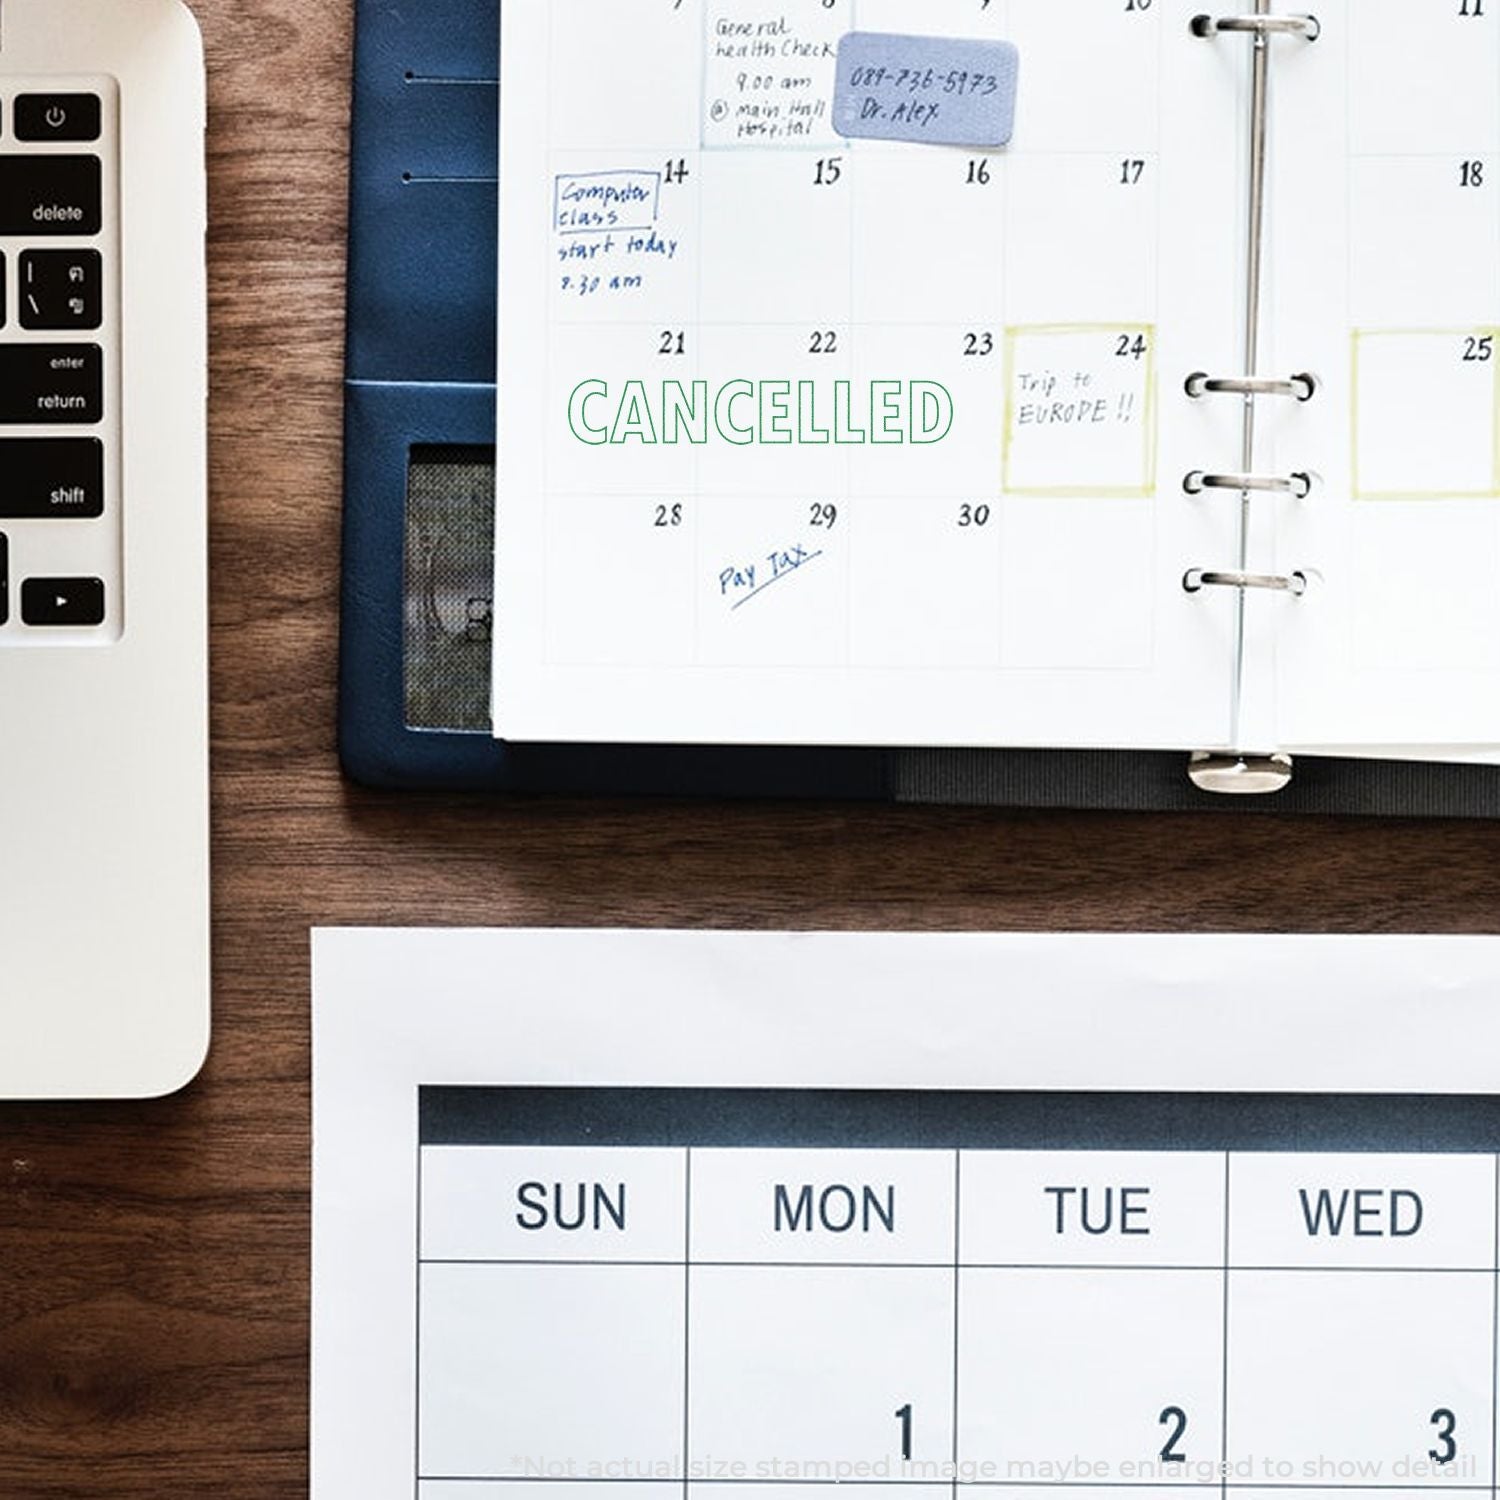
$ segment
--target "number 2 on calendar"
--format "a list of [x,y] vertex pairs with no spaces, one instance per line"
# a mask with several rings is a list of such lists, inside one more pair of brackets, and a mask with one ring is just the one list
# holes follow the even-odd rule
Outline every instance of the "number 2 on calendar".
[[1169,1406],[1162,1411],[1159,1420],[1160,1425],[1172,1427],[1171,1433],[1160,1452],[1160,1461],[1164,1463],[1184,1463],[1188,1460],[1185,1453],[1178,1451],[1178,1446],[1184,1437],[1188,1427],[1188,1417],[1182,1408],[1175,1406]]

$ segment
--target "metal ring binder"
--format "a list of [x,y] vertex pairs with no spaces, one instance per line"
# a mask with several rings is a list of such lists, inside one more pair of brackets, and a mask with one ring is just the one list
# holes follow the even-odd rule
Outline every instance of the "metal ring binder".
[[1312,489],[1311,475],[1300,471],[1288,476],[1277,476],[1250,474],[1217,474],[1194,470],[1184,478],[1185,493],[1196,495],[1212,489],[1230,490],[1242,493],[1257,492],[1286,493],[1300,499],[1307,499]]
[[1311,15],[1279,16],[1258,13],[1249,15],[1215,17],[1205,14],[1194,17],[1191,23],[1192,34],[1199,37],[1209,37],[1218,33],[1252,33],[1260,37],[1279,34],[1299,36],[1310,42],[1317,40],[1321,33],[1321,26],[1316,17]]
[[1216,587],[1289,593],[1295,597],[1301,597],[1308,589],[1307,576],[1300,572],[1284,575],[1257,574],[1241,570],[1222,570],[1192,569],[1184,576],[1183,585],[1187,592],[1196,593],[1205,588]]
[[1284,790],[1293,780],[1294,766],[1292,758],[1283,754],[1256,756],[1198,752],[1191,757],[1189,777],[1200,790],[1221,795],[1270,795]]
[[1309,373],[1299,373],[1285,379],[1262,377],[1212,377],[1204,372],[1196,372],[1187,378],[1185,386],[1188,395],[1195,400],[1207,394],[1223,393],[1258,396],[1286,396],[1305,403],[1313,399],[1317,391],[1317,379]]
[[1257,590],[1301,596],[1308,588],[1307,576],[1300,572],[1286,575],[1252,572],[1250,555],[1254,496],[1267,491],[1306,499],[1313,485],[1309,474],[1267,475],[1257,470],[1257,400],[1261,397],[1292,397],[1305,402],[1315,395],[1316,381],[1303,373],[1280,380],[1259,375],[1269,140],[1270,63],[1273,37],[1284,36],[1315,42],[1322,30],[1315,15],[1273,15],[1272,0],[1251,0],[1248,14],[1221,16],[1200,13],[1190,21],[1191,34],[1204,39],[1237,32],[1252,38],[1249,101],[1249,152],[1242,376],[1216,378],[1202,371],[1187,377],[1186,394],[1191,399],[1222,393],[1242,396],[1240,472],[1228,474],[1196,470],[1185,476],[1184,489],[1191,496],[1222,488],[1239,494],[1237,554],[1233,568],[1189,570],[1182,583],[1190,594],[1210,588],[1228,588],[1237,592],[1228,752],[1199,752],[1189,763],[1189,777],[1201,790],[1233,794],[1264,794],[1283,790],[1293,778],[1293,761],[1287,756],[1248,755],[1238,749],[1246,735],[1248,616],[1248,597]]

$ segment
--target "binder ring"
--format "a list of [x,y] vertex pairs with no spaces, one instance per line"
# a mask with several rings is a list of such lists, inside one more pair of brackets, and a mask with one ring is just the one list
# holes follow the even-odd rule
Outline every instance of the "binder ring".
[[1183,588],[1190,593],[1197,593],[1206,588],[1217,587],[1245,590],[1257,590],[1287,593],[1299,598],[1306,593],[1308,586],[1307,576],[1300,572],[1284,575],[1267,575],[1235,570],[1216,570],[1192,569],[1183,578]]
[[1190,398],[1199,399],[1205,395],[1225,393],[1246,395],[1287,396],[1304,403],[1312,400],[1317,390],[1317,380],[1309,373],[1299,373],[1284,379],[1248,377],[1212,377],[1204,372],[1196,372],[1187,378],[1185,389]]
[[1290,494],[1298,499],[1307,499],[1312,489],[1312,477],[1303,471],[1287,476],[1277,476],[1250,474],[1218,474],[1193,471],[1184,478],[1184,490],[1190,495],[1198,495],[1207,490],[1228,490],[1238,492],[1266,492]]
[[1284,754],[1265,755],[1216,752],[1197,752],[1190,758],[1189,779],[1203,792],[1224,795],[1268,795],[1284,791],[1293,781],[1294,765],[1292,758]]
[[1252,33],[1262,36],[1281,34],[1301,37],[1309,42],[1316,41],[1322,32],[1317,17],[1310,15],[1280,16],[1253,14],[1220,17],[1201,14],[1193,18],[1189,28],[1194,36],[1205,38],[1220,33]]

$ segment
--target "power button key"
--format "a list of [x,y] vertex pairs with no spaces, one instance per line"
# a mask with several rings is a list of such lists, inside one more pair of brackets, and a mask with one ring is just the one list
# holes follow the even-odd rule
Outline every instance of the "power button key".
[[14,107],[15,137],[21,142],[86,142],[99,140],[102,130],[102,113],[100,97],[92,94],[23,94],[16,98]]

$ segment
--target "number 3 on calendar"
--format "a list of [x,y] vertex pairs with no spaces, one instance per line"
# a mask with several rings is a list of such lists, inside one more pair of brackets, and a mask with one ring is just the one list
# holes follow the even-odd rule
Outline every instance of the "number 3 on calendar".
[[1453,1411],[1447,1408],[1440,1408],[1431,1415],[1430,1422],[1437,1430],[1437,1447],[1430,1450],[1428,1456],[1435,1464],[1444,1465],[1452,1463],[1457,1456],[1458,1446],[1456,1437],[1457,1427],[1456,1417]]

